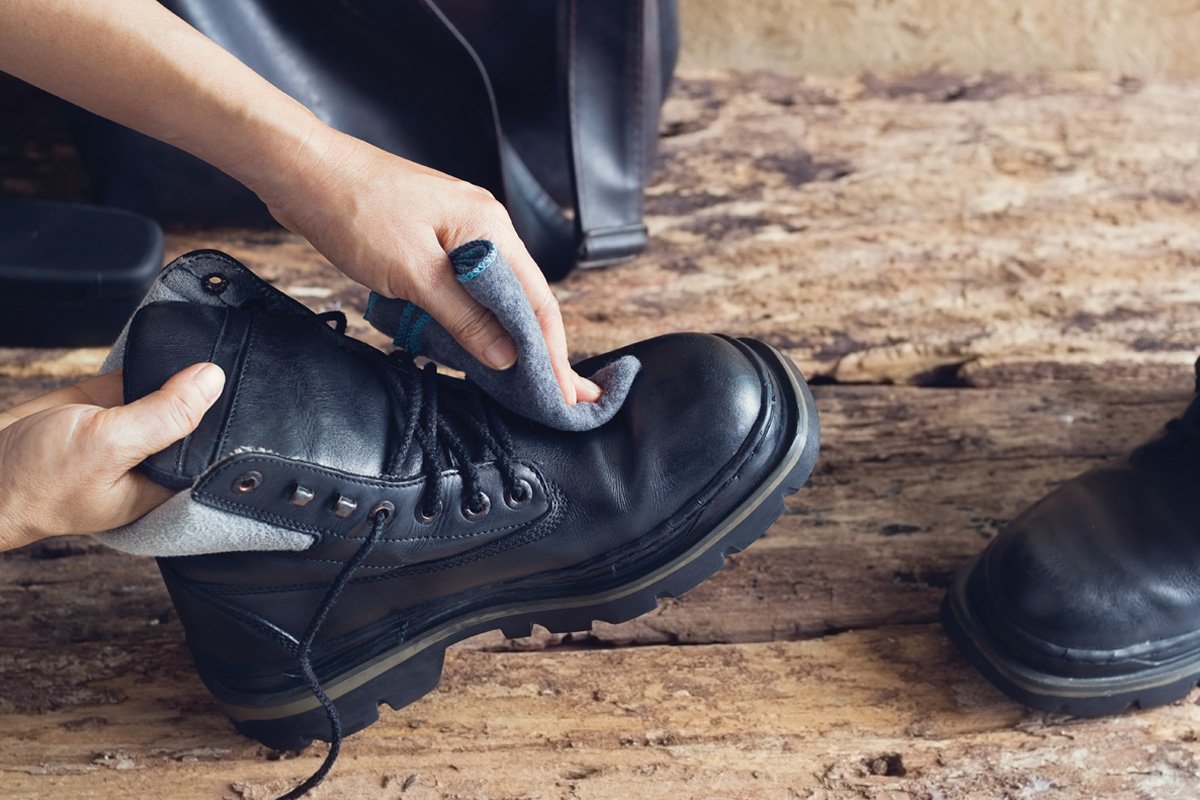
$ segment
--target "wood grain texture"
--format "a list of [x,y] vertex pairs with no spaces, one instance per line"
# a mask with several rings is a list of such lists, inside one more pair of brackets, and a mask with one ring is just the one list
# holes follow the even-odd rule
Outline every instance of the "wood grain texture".
[[[339,768],[313,798],[713,798],[985,798],[1016,797],[1192,798],[1200,776],[1199,711],[1190,703],[1110,720],[1083,722],[1034,715],[1002,699],[965,666],[935,626],[915,625],[857,631],[806,642],[623,649],[549,654],[453,652],[441,688],[417,705],[384,716],[369,732],[351,739]],[[6,715],[5,797],[73,797],[272,798],[317,765],[322,750],[276,756],[228,731],[194,677],[164,667],[178,658],[172,649],[128,653],[140,666],[136,680],[118,679],[120,703],[35,715]]]
[[[1200,795],[1200,712],[1196,695],[1165,709],[1091,722],[1043,717],[1007,702],[956,656],[935,624],[937,604],[951,576],[1013,515],[1062,480],[1141,441],[1188,402],[1200,329],[1196,301],[1200,84],[1119,82],[1088,75],[833,81],[750,74],[693,74],[683,79],[668,109],[659,174],[647,200],[654,243],[645,257],[617,269],[577,274],[556,288],[579,355],[670,330],[713,329],[760,336],[787,350],[817,382],[825,445],[815,476],[768,534],[703,586],[636,621],[569,635],[538,634],[512,643],[488,634],[453,649],[438,692],[350,740],[335,774],[314,798],[454,798],[1193,798]],[[0,797],[272,797],[315,767],[324,749],[276,754],[235,735],[194,675],[178,624],[152,562],[107,551],[86,539],[67,538],[0,555]],[[361,310],[366,295],[290,233],[236,230],[168,233],[168,255],[211,245],[227,250],[312,307]],[[0,187],[11,194],[79,198],[87,187],[60,128],[36,114],[0,140]],[[19,402],[95,370],[103,350],[0,350],[0,406]],[[47,113],[37,97],[0,82],[0,94]],[[352,331],[371,337],[353,313]]]
[[[317,797],[627,797],[640,782],[647,797],[1038,797],[1188,797],[1200,783],[1195,731],[1200,730],[1200,710],[1192,700],[1168,709],[1096,722],[1043,719],[1006,702],[953,653],[932,620],[948,577],[1013,513],[1057,482],[1134,442],[1182,405],[1188,389],[1057,385],[1008,391],[901,387],[818,387],[828,446],[812,485],[789,501],[789,512],[765,537],[700,588],[637,621],[567,636],[540,635],[510,643],[487,634],[454,649],[440,692],[351,739],[335,778]],[[70,797],[140,796],[170,786],[172,796],[267,798],[313,766],[320,748],[296,758],[271,753],[235,736],[193,673],[178,625],[152,563],[105,550],[82,539],[63,539],[0,556],[0,739],[0,773],[12,797],[38,797],[54,789]]]

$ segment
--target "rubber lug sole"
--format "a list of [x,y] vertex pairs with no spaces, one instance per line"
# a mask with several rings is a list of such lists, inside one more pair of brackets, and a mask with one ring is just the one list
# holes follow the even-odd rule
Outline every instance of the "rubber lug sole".
[[1133,709],[1146,709],[1171,703],[1184,698],[1200,681],[1200,653],[1128,675],[1087,678],[1076,678],[1052,674],[1026,665],[1008,655],[971,613],[965,591],[966,579],[974,563],[960,574],[942,602],[940,612],[942,624],[953,643],[986,679],[1007,696],[1029,707],[1043,712],[1090,718],[1114,715]]
[[[748,498],[690,549],[650,574],[653,580],[637,581],[602,592],[603,598],[564,597],[542,602],[538,608],[453,626],[447,624],[421,638],[429,642],[398,663],[334,698],[346,736],[372,725],[379,717],[378,705],[385,703],[393,709],[403,708],[432,691],[440,681],[446,648],[477,633],[498,629],[511,639],[528,636],[535,624],[557,634],[589,630],[594,621],[623,623],[655,610],[661,598],[679,597],[722,569],[727,555],[742,551],[762,535],[785,511],[785,498],[803,487],[815,466],[819,448],[819,424],[815,404],[805,381],[791,361],[762,342],[744,340],[774,371],[793,405],[792,411],[797,421],[794,441],[758,493]],[[264,719],[245,718],[253,710],[224,705],[239,732],[280,750],[299,750],[315,740],[329,740],[329,725],[324,711],[318,706],[295,714]]]

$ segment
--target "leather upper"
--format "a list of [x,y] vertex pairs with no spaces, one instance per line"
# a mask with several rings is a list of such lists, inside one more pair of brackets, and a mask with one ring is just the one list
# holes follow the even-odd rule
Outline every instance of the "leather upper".
[[1139,450],[1134,455],[1084,473],[1055,490],[1016,518],[984,551],[968,578],[967,591],[973,612],[1001,643],[1024,654],[1023,659],[1062,672],[1062,661],[1119,671],[1121,661],[1166,659],[1200,645],[1200,495],[1196,481],[1200,468],[1194,442],[1170,435]]
[[[148,459],[142,468],[152,479],[172,487],[191,486],[193,501],[311,534],[315,544],[303,552],[253,552],[160,559],[163,571],[196,654],[228,664],[261,659],[270,652],[284,659],[332,580],[366,537],[372,509],[387,500],[396,514],[321,630],[320,642],[337,639],[404,614],[417,613],[448,598],[556,573],[604,574],[619,553],[661,541],[731,510],[776,462],[789,425],[775,374],[749,347],[737,341],[701,334],[674,334],[635,344],[580,365],[585,371],[628,352],[644,365],[621,409],[609,423],[589,432],[563,434],[493,407],[491,413],[509,433],[518,476],[533,489],[527,501],[512,504],[496,455],[465,420],[488,423],[467,383],[443,375],[437,378],[437,406],[471,454],[491,511],[475,520],[464,510],[462,466],[445,450],[441,513],[429,522],[418,518],[429,467],[417,446],[405,447],[400,425],[412,400],[386,371],[412,368],[387,362],[383,354],[332,329],[315,315],[181,303],[147,305],[131,325],[125,359],[127,400],[141,397],[188,364],[211,358],[229,375],[223,395],[188,439]],[[300,505],[297,486],[313,496]]]
[[258,312],[247,309],[161,302],[142,309],[132,321],[126,353],[125,391],[127,398],[141,397],[159,387],[184,364],[211,359],[233,377],[197,431],[180,443],[149,458],[142,468],[152,479],[174,488],[189,487],[203,470],[238,447],[268,450],[357,474],[381,475],[392,443],[390,406],[392,390],[382,375],[359,358],[344,358],[344,349],[350,342],[316,317]]

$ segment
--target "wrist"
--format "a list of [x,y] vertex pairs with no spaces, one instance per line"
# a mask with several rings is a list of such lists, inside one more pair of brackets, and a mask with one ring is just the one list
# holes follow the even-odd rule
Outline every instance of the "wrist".
[[326,145],[326,141],[336,132],[298,102],[284,115],[277,115],[271,118],[247,120],[247,133],[237,138],[243,146],[235,151],[227,151],[222,161],[216,165],[252,191],[269,206],[277,203],[295,189],[298,179],[310,169]]
[[[323,123],[314,116],[310,125],[286,148],[278,148],[271,166],[260,181],[249,185],[280,223],[291,230],[312,239],[313,234],[319,235],[322,212],[333,210],[347,215],[359,198],[368,192],[368,185],[378,162],[375,156],[384,154],[372,146]],[[397,164],[406,165],[410,163],[401,158],[388,155]],[[394,181],[396,172],[389,175]]]
[[0,552],[12,550],[30,544],[47,537],[48,533],[20,524],[15,520],[11,519],[8,513],[0,510]]

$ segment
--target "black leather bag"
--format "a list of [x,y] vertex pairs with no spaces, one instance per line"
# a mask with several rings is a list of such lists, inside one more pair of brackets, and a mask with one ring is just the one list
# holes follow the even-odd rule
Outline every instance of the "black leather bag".
[[[561,278],[575,266],[597,266],[625,260],[644,249],[643,193],[654,158],[660,107],[673,73],[677,51],[677,0],[203,0],[163,0],[168,7],[334,127],[400,155],[488,188],[506,205],[520,235],[549,278]],[[236,225],[267,223],[270,218],[257,198],[222,173],[175,149],[80,111],[76,134],[101,201],[150,215],[167,224]]]

